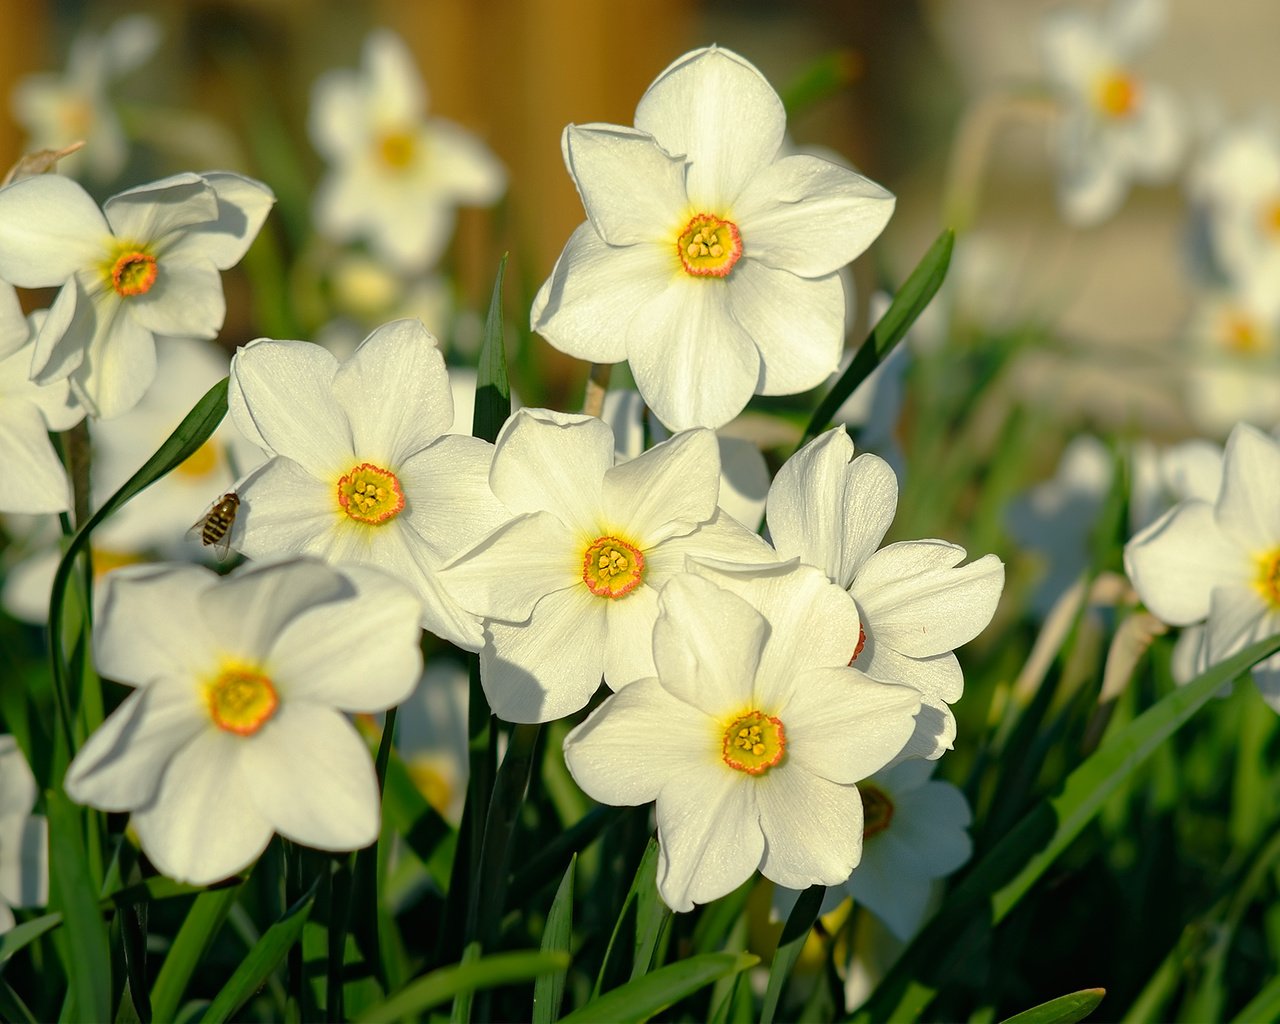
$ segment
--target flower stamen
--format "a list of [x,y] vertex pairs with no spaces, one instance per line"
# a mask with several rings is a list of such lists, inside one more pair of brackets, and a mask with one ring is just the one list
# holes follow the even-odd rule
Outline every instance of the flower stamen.
[[786,747],[785,729],[780,719],[765,714],[757,709],[735,718],[725,729],[722,744],[722,758],[729,767],[753,776],[762,774],[782,760]]
[[616,599],[627,596],[643,581],[645,563],[644,555],[639,548],[616,537],[606,535],[598,538],[589,545],[584,554],[582,578],[591,593],[597,596]]
[[228,666],[214,680],[206,685],[205,694],[212,720],[220,729],[242,736],[252,736],[271,718],[278,706],[278,696],[270,679],[261,673],[244,667]]
[[733,222],[703,213],[693,217],[677,239],[676,246],[678,255],[685,272],[696,277],[726,277],[743,253],[743,244],[738,228]]
[[1106,116],[1118,119],[1127,118],[1135,113],[1141,101],[1142,92],[1140,82],[1133,76],[1120,70],[1101,76],[1095,88],[1095,102],[1099,110]]
[[149,291],[154,284],[158,273],[158,266],[155,256],[140,250],[130,250],[119,255],[112,266],[111,277],[113,290],[122,297],[130,297],[144,294]]
[[370,525],[380,525],[393,519],[405,506],[405,497],[399,481],[393,472],[370,463],[363,463],[354,467],[338,481],[337,494],[340,510],[353,520]]
[[895,808],[892,800],[883,790],[872,784],[863,782],[858,784],[857,788],[863,804],[864,822],[864,841],[888,828],[893,818]]
[[383,135],[378,139],[377,150],[380,160],[392,170],[402,171],[413,163],[416,152],[416,145],[413,135],[405,131],[393,131]]
[[1263,598],[1274,611],[1280,609],[1280,546],[1257,557],[1258,572],[1254,582],[1256,588]]

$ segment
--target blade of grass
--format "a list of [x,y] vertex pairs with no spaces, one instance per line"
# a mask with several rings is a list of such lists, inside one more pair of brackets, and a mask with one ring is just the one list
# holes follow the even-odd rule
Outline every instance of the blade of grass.
[[241,890],[240,885],[203,892],[195,900],[158,972],[151,994],[151,1001],[154,1018],[162,1022],[174,1019],[187,987],[197,967],[212,944]]
[[601,1021],[608,1021],[614,1024],[638,1024],[661,1012],[687,996],[725,976],[742,972],[758,963],[760,957],[744,953],[714,953],[695,956],[666,966],[615,988],[561,1019],[560,1024],[594,1024]]
[[772,964],[759,1024],[772,1024],[784,986],[818,916],[826,890],[826,886],[814,885],[806,889],[799,897],[785,923]]
[[[577,859],[575,854],[571,859],[555,895],[544,926],[541,947],[543,953],[570,955],[573,935],[572,909],[575,871]],[[533,1024],[553,1024],[560,1012],[567,976],[567,967],[551,973],[539,975],[535,982],[532,1015]]]
[[1067,994],[1028,1009],[1004,1020],[1001,1024],[1076,1024],[1084,1019],[1100,1004],[1106,993],[1104,988],[1090,988]]

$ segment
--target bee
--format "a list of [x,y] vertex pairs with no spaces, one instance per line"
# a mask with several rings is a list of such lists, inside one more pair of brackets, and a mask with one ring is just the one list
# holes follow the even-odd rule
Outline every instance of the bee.
[[226,559],[229,552],[231,532],[240,503],[238,495],[234,492],[228,492],[215,502],[205,515],[190,528],[192,532],[198,531],[201,543],[205,546],[213,546],[216,557],[221,561]]

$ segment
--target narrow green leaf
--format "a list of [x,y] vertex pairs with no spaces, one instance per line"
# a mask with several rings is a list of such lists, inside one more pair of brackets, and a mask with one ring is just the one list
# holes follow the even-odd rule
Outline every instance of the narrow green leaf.
[[317,876],[307,893],[262,935],[209,1006],[202,1019],[207,1024],[220,1024],[227,1020],[264,985],[298,939],[315,902],[317,889],[321,876]]
[[0,976],[0,1019],[17,1024],[37,1024],[37,1020],[15,990]]
[[508,890],[519,893],[534,891],[553,879],[557,871],[562,872],[564,864],[586,848],[604,831],[623,818],[628,808],[602,805],[596,807],[540,850],[514,874]]
[[947,228],[939,236],[909,276],[856,354],[850,365],[819,404],[805,429],[800,446],[826,429],[842,404],[885,358],[892,349],[904,336],[935,295],[945,278],[954,245],[954,232]]
[[63,615],[68,584],[77,557],[85,548],[94,529],[135,495],[180,465],[212,435],[226,413],[228,380],[224,378],[208,391],[151,458],[127,481],[75,532],[56,570],[51,591],[49,619],[49,645],[55,693],[65,732],[72,752],[71,729],[75,712],[68,695],[69,672],[62,633]]
[[782,99],[789,120],[821,101],[849,86],[857,77],[861,64],[861,58],[853,51],[846,49],[838,49],[822,55],[810,62],[782,91]]
[[510,392],[505,351],[502,306],[502,296],[507,257],[504,253],[499,265],[484,330],[477,371],[477,379],[473,419],[473,435],[493,443],[510,414]]
[[915,939],[858,1014],[857,1021],[917,1020],[967,953],[976,927],[1000,922],[1100,810],[1111,795],[1181,726],[1225,684],[1280,649],[1279,634],[1255,643],[1213,667],[1187,685],[1173,690],[1122,730],[1110,733],[1102,745],[1067,777],[1059,794],[1035,806],[982,860],[951,893],[941,911]]
[[415,980],[387,999],[367,1009],[355,1019],[359,1022],[385,1022],[411,1017],[450,1000],[460,993],[527,981],[540,975],[565,969],[570,961],[567,954],[523,951],[497,954],[468,963],[439,969]]
[[[575,853],[571,859],[555,895],[544,926],[541,948],[542,952],[570,955],[573,933],[572,909],[575,871],[577,860]],[[567,975],[567,968],[539,976],[535,982],[532,1015],[533,1024],[553,1024],[560,1012]]]
[[610,991],[561,1019],[560,1024],[594,1024],[604,1020],[620,1024],[639,1024],[691,994],[723,977],[743,971],[759,963],[759,957],[745,953],[714,953],[696,956],[665,966]]
[[206,891],[196,898],[162,964],[151,992],[151,1000],[154,1018],[160,1022],[174,1018],[188,984],[197,967],[216,937],[242,887],[238,886]]
[[1280,1020],[1280,975],[1276,975],[1269,980],[1252,1000],[1232,1019],[1232,1024],[1252,1024],[1259,1021],[1273,1021]]
[[110,1020],[112,984],[108,936],[88,866],[80,828],[82,815],[61,790],[50,790],[45,793],[49,836],[50,906],[60,911],[68,927],[62,931],[69,961],[65,964],[70,986],[71,1020],[100,1021]]
[[673,913],[663,900],[657,889],[655,860],[653,874],[646,872],[643,877],[637,875],[637,881],[642,881],[636,891],[636,932],[631,975],[631,980],[649,972],[655,964],[655,955],[664,936],[672,923]]
[[659,847],[656,837],[650,837],[627,894],[619,911],[598,973],[593,991],[593,999],[599,997],[610,977],[617,977],[619,969],[614,959],[621,956],[620,937],[629,921],[634,921],[634,911],[639,891],[647,884],[653,887],[656,877],[656,869]]
[[772,964],[759,1024],[772,1024],[784,986],[818,916],[826,890],[826,886],[814,885],[806,889],[799,897],[785,923]]
[[1090,988],[1067,994],[1028,1009],[1004,1020],[1001,1024],[1074,1024],[1085,1019],[1100,1003],[1106,994],[1106,990],[1102,988]]

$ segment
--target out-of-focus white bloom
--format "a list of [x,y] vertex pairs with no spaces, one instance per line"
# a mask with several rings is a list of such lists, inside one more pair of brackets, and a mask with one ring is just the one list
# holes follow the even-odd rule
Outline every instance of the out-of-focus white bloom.
[[469,773],[468,724],[469,679],[466,668],[458,662],[441,658],[430,661],[413,692],[399,708],[396,724],[396,746],[412,778],[428,801],[447,821],[456,826],[461,820],[465,802]]
[[71,509],[71,491],[65,470],[48,437],[48,432],[69,429],[82,419],[85,411],[73,400],[66,380],[42,385],[29,380],[29,368],[35,344],[36,318],[29,324],[23,317],[14,289],[0,281],[0,460],[7,483],[0,496],[0,511],[37,514],[61,512]]
[[[1242,423],[1232,431],[1225,449],[1221,489],[1214,503],[1197,497],[1180,503],[1130,540],[1125,549],[1125,569],[1144,604],[1159,618],[1172,625],[1206,624],[1199,659],[1205,665],[1215,664],[1252,642],[1280,631],[1280,443],[1253,427]],[[1252,673],[1266,701],[1280,712],[1280,655],[1256,665]]]
[[421,271],[434,263],[447,245],[454,226],[454,208],[459,205],[488,205],[498,200],[505,188],[505,171],[479,139],[447,120],[426,117],[427,92],[404,41],[388,30],[375,30],[365,40],[361,70],[333,70],[320,77],[313,87],[309,126],[312,142],[331,166],[316,195],[315,213],[318,229],[340,242],[364,237],[378,256],[407,271]]
[[374,842],[379,832],[379,790],[368,748],[344,713],[384,711],[407,697],[421,673],[417,599],[407,588],[367,568],[340,573],[317,562],[296,561],[256,567],[225,578],[199,567],[163,565],[129,568],[110,575],[99,590],[93,653],[100,674],[136,688],[78,752],[63,783],[71,799],[108,811],[129,812],[145,853],[164,875],[194,884],[212,883],[251,865],[275,833],[322,850],[351,850]]
[[1280,134],[1274,123],[1260,117],[1252,122],[1223,128],[1191,170],[1188,185],[1192,203],[1202,221],[1219,272],[1238,286],[1257,281],[1265,293],[1280,291]]
[[653,673],[652,637],[660,588],[684,570],[686,555],[750,563],[772,562],[774,553],[761,539],[718,508],[719,460],[714,435],[709,429],[683,432],[630,460],[617,462],[611,428],[595,417],[525,409],[512,416],[498,438],[490,481],[493,492],[506,508],[508,521],[443,571],[444,582],[460,604],[485,619],[485,643],[481,653],[481,676],[488,702],[499,717],[516,722],[551,721],[583,708],[604,679],[615,690]]
[[856,784],[893,759],[911,734],[920,698],[911,688],[873,683],[837,658],[823,657],[804,641],[808,633],[785,633],[768,645],[771,623],[741,598],[699,578],[683,574],[664,587],[652,638],[656,676],[639,680],[610,697],[565,739],[565,760],[576,782],[594,799],[614,805],[639,805],[655,799],[660,852],[656,884],[665,903],[681,912],[730,892],[756,871],[790,888],[841,883],[860,860],[863,828],[862,800]]
[[232,545],[252,559],[310,553],[336,565],[372,565],[408,583],[421,596],[423,624],[435,634],[474,651],[482,642],[479,620],[465,612],[436,578],[441,566],[510,516],[489,490],[488,475],[494,447],[474,437],[446,434],[454,418],[448,376],[434,338],[419,321],[401,320],[378,327],[343,364],[321,347],[305,342],[259,339],[240,349],[232,360],[229,409],[236,427],[271,458],[239,484],[240,509],[232,533]]
[[847,637],[852,664],[875,678],[910,685],[924,696],[917,734],[906,754],[934,758],[950,747],[955,734],[955,720],[949,706],[963,694],[963,675],[953,649],[975,638],[992,618],[1004,584],[1004,565],[992,554],[960,567],[967,554],[962,547],[938,539],[898,542],[877,550],[896,513],[898,487],[893,471],[882,459],[867,453],[854,458],[854,447],[842,426],[818,436],[783,465],[770,488],[767,514],[771,539],[781,558],[795,557],[822,570],[830,580],[847,589],[858,606],[860,635]]
[[[745,526],[754,529],[763,515],[770,479],[767,463],[759,448],[749,440],[717,433],[721,471],[719,498],[720,507]],[[613,429],[616,449],[620,459],[637,457],[645,449],[646,439],[653,445],[671,437],[664,426],[652,416],[638,392],[629,390],[615,390],[606,393],[602,417]]]
[[1057,145],[1061,169],[1058,194],[1063,215],[1072,223],[1085,226],[1103,221],[1118,209],[1132,180],[1157,183],[1173,176],[1183,152],[1186,133],[1183,116],[1170,93],[1141,76],[1132,63],[1158,32],[1164,19],[1164,0],[1114,0],[1099,17],[1084,9],[1070,8],[1053,11],[1043,24],[1042,41],[1047,74],[1064,105]]
[[649,88],[637,107],[634,128],[604,124],[566,127],[562,142],[564,157],[590,219],[574,232],[532,307],[532,328],[567,354],[602,364],[629,360],[638,388],[659,419],[672,429],[722,426],[739,413],[753,394],[792,394],[817,386],[836,368],[844,342],[845,294],[838,272],[877,237],[893,210],[893,195],[852,171],[809,155],[779,156],[786,123],[781,100],[756,68],[735,53],[712,46],[679,57]]
[[251,244],[275,199],[263,184],[225,171],[202,174],[181,174],[123,192],[107,200],[103,211],[73,180],[55,175],[40,175],[18,181],[0,191],[0,278],[20,287],[61,287],[37,338],[30,376],[42,384],[70,377],[72,391],[90,414],[103,419],[118,415],[135,405],[154,379],[156,362],[155,336],[213,339],[222,325],[226,309],[219,273],[237,263]]
[[1199,299],[1186,330],[1187,366],[1184,386],[1188,411],[1202,430],[1220,437],[1239,421],[1274,422],[1280,414],[1280,258],[1276,260],[1274,277],[1266,282],[1260,273],[1250,278],[1247,287],[1206,294]]
[[84,31],[77,35],[71,45],[64,74],[40,73],[27,76],[18,81],[11,96],[11,110],[28,135],[26,148],[60,150],[77,141],[85,141],[84,149],[61,160],[59,166],[65,173],[79,177],[81,169],[100,182],[114,178],[123,168],[128,154],[127,140],[109,98],[113,83],[147,61],[159,45],[159,27],[153,19],[142,14],[120,18],[101,34]]
[[13,736],[1,735],[0,740],[0,935],[8,931],[16,924],[11,907],[41,906],[48,902],[47,824],[44,817],[31,814],[37,795],[36,781]]

